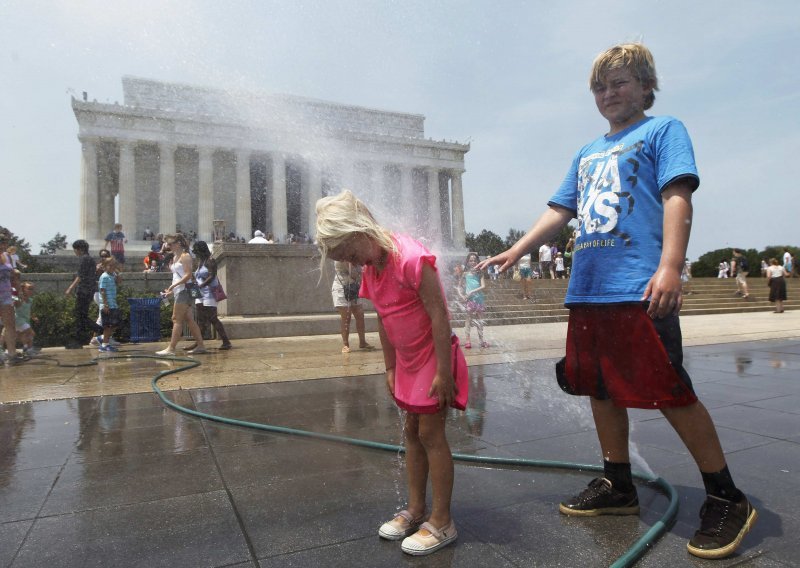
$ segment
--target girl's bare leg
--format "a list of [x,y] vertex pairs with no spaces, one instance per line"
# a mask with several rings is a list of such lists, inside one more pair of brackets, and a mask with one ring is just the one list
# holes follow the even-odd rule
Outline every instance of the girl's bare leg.
[[447,526],[451,520],[450,510],[454,476],[454,471],[452,455],[445,433],[446,409],[436,414],[425,414],[419,415],[419,440],[427,457],[428,466],[432,487],[432,508],[429,522],[438,529]]
[[425,449],[422,444],[419,435],[419,421],[420,415],[408,413],[405,422],[405,438],[406,464],[409,495],[407,509],[415,519],[419,517],[426,511],[426,493],[429,465]]

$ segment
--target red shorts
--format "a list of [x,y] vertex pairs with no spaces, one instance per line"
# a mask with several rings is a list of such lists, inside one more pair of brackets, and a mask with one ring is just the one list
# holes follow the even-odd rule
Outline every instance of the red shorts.
[[566,352],[566,357],[555,366],[559,386],[569,394],[589,396],[602,400],[611,399],[616,406],[651,409],[687,406],[697,401],[689,376],[682,365],[682,341],[678,316],[672,315],[656,320],[650,318],[641,304],[583,306],[570,308]]

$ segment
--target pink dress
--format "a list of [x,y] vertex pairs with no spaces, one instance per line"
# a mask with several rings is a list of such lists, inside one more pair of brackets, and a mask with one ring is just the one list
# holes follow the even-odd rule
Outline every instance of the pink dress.
[[[438,413],[438,399],[427,396],[437,369],[432,330],[432,325],[418,292],[421,283],[423,266],[427,264],[436,270],[436,258],[421,244],[405,235],[395,234],[393,238],[398,248],[398,255],[390,255],[383,271],[379,274],[374,266],[365,265],[359,295],[372,301],[381,319],[387,335],[396,352],[395,387],[394,398],[399,407],[414,413]],[[469,380],[465,358],[459,347],[457,336],[453,335],[451,339],[452,366],[457,392],[452,407],[463,410],[467,407]]]

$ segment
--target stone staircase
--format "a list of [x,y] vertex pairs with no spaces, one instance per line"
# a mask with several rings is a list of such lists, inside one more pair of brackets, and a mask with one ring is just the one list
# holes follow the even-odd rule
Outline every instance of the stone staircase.
[[[487,310],[484,314],[485,325],[506,325],[557,322],[568,321],[568,311],[563,305],[568,280],[533,280],[533,301],[522,300],[519,283],[509,279],[487,282],[489,288],[486,295]],[[748,278],[751,298],[745,299],[735,296],[736,287],[734,279],[694,278],[691,283],[691,294],[685,295],[681,316],[768,311],[774,308],[768,301],[768,291],[765,278]],[[339,333],[339,317],[332,307],[330,312],[302,315],[227,317],[221,318],[231,338],[284,337],[331,334]],[[789,300],[784,305],[787,310],[800,309],[800,279],[788,279],[787,283]],[[453,329],[458,329],[464,326],[464,309],[452,299],[450,305]],[[369,311],[365,314],[367,331],[372,333],[378,329],[375,312]],[[356,338],[354,321],[351,325],[351,341]]]
[[[568,311],[563,305],[568,280],[533,280],[533,300],[522,300],[519,282],[508,279],[487,282],[486,309],[484,319],[485,325],[502,325],[567,321]],[[685,295],[681,316],[770,311],[775,308],[768,300],[768,291],[765,278],[748,278],[750,297],[745,299],[735,295],[736,285],[734,279],[696,278],[692,280],[689,289],[690,293]],[[800,309],[800,301],[794,299],[800,291],[800,279],[787,279],[787,296],[791,299],[784,303],[784,308],[788,310]],[[453,328],[464,326],[464,309],[457,301],[450,301]]]

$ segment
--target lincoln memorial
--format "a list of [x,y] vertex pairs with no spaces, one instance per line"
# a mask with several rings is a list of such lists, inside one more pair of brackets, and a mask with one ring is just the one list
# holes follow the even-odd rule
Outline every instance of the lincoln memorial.
[[80,236],[97,246],[117,221],[131,241],[141,240],[146,227],[155,233],[196,232],[198,239],[213,241],[223,225],[225,234],[249,239],[255,229],[273,233],[278,242],[285,242],[289,234],[314,236],[316,199],[350,188],[374,211],[380,223],[441,245],[442,250],[463,250],[465,237],[462,177],[468,144],[426,139],[423,115],[386,111],[294,96],[218,89],[123,77],[123,104],[72,99],[82,150],[82,179],[80,195]]

